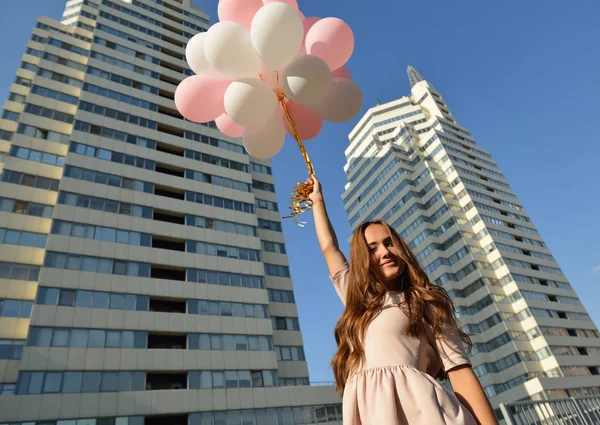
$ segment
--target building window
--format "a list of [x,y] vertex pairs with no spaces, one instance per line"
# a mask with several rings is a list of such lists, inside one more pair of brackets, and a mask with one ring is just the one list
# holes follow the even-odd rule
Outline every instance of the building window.
[[21,300],[5,299],[0,299],[0,317],[26,318],[30,317],[33,304],[32,301]]
[[53,191],[57,191],[59,182],[60,181],[40,176],[36,176],[13,171],[11,170],[5,170],[2,176],[2,181],[15,184]]

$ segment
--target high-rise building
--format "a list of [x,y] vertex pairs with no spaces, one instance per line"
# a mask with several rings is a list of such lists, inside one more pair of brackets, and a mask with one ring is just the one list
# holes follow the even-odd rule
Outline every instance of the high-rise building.
[[22,424],[95,425],[188,424],[192,425],[341,423],[341,401],[332,386],[310,387],[270,163],[248,157],[239,140],[227,138],[217,131],[214,124],[200,125],[182,119],[172,102],[177,84],[190,73],[183,56],[186,41],[209,26],[208,17],[188,0],[72,0],[67,2],[61,22],[42,17],[38,20],[0,118],[0,150],[3,160],[0,188],[0,423]]
[[397,230],[413,251],[432,282],[443,286],[454,300],[463,329],[472,335],[474,345],[471,358],[475,371],[494,406],[508,401],[562,397],[600,393],[600,334],[549,250],[489,152],[477,145],[467,129],[458,124],[440,93],[413,68],[408,67],[411,95],[370,108],[349,135],[350,144],[346,151],[346,171],[348,182],[342,197],[352,230],[364,221],[382,217]]

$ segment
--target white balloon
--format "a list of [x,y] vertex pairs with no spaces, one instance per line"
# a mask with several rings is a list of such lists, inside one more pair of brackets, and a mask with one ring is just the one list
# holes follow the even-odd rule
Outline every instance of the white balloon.
[[273,114],[277,106],[277,99],[273,91],[261,80],[254,78],[242,78],[230,84],[225,93],[224,98],[224,104],[226,112],[232,120],[242,126],[255,129],[262,127],[265,123]]
[[232,77],[258,77],[261,71],[261,61],[253,47],[250,38],[250,33],[245,27],[238,23],[231,21],[218,22],[210,28],[206,34],[204,41],[204,52],[209,62],[217,71]]
[[284,71],[283,76],[282,87],[286,95],[293,101],[299,104],[309,106],[317,104],[325,98],[331,86],[332,80],[332,74],[327,64],[321,59],[315,56],[309,55],[303,55],[295,58],[287,67]]
[[363,96],[361,90],[355,82],[351,80],[343,78],[334,78],[330,89],[325,99],[318,104],[310,107],[310,109],[323,119],[333,122],[339,123],[348,121],[355,117],[360,112],[363,101]]
[[205,75],[218,77],[223,75],[214,69],[212,65],[206,57],[204,47],[206,35],[204,31],[203,33],[199,33],[190,39],[186,46],[185,54],[187,62],[191,70],[198,75],[202,74]]
[[304,34],[302,22],[297,10],[287,4],[279,2],[274,2],[263,6],[255,15],[252,22],[250,32],[252,44],[265,65],[272,70],[277,70],[283,68],[295,57],[301,46]]
[[243,137],[243,144],[247,151],[253,156],[260,159],[267,159],[276,155],[282,149],[285,139],[285,129],[279,111],[275,111],[277,112],[271,116],[263,127],[256,129],[245,129]]

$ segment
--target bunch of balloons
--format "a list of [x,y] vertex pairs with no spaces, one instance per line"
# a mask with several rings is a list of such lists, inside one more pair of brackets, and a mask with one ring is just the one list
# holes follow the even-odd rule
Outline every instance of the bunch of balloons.
[[220,0],[218,7],[219,21],[206,32],[195,35],[188,43],[186,49],[187,62],[196,75],[188,77],[179,84],[175,94],[175,103],[180,113],[189,120],[200,123],[214,120],[220,131],[231,137],[243,137],[244,146],[251,155],[260,158],[271,158],[279,152],[283,145],[286,132],[294,136],[302,148],[301,141],[317,137],[325,120],[344,123],[359,114],[363,100],[360,88],[352,81],[350,73],[344,66],[352,54],[354,47],[354,37],[351,29],[343,20],[333,17],[321,19],[314,17],[305,18],[299,10],[297,0]]

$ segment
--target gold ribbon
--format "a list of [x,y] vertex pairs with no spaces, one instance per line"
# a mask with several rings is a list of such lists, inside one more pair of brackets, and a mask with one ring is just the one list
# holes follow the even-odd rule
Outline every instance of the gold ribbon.
[[[282,218],[292,218],[300,227],[304,226],[305,222],[297,221],[295,217],[306,211],[312,210],[312,202],[309,197],[313,189],[313,185],[309,183],[297,182],[291,195],[290,202],[290,206],[291,214]],[[286,102],[287,97],[283,91],[279,87],[279,72],[276,72],[277,83],[277,87],[274,91],[281,106],[290,128],[303,157],[308,170],[309,177],[314,174],[314,168],[302,141],[295,124],[291,116]]]

